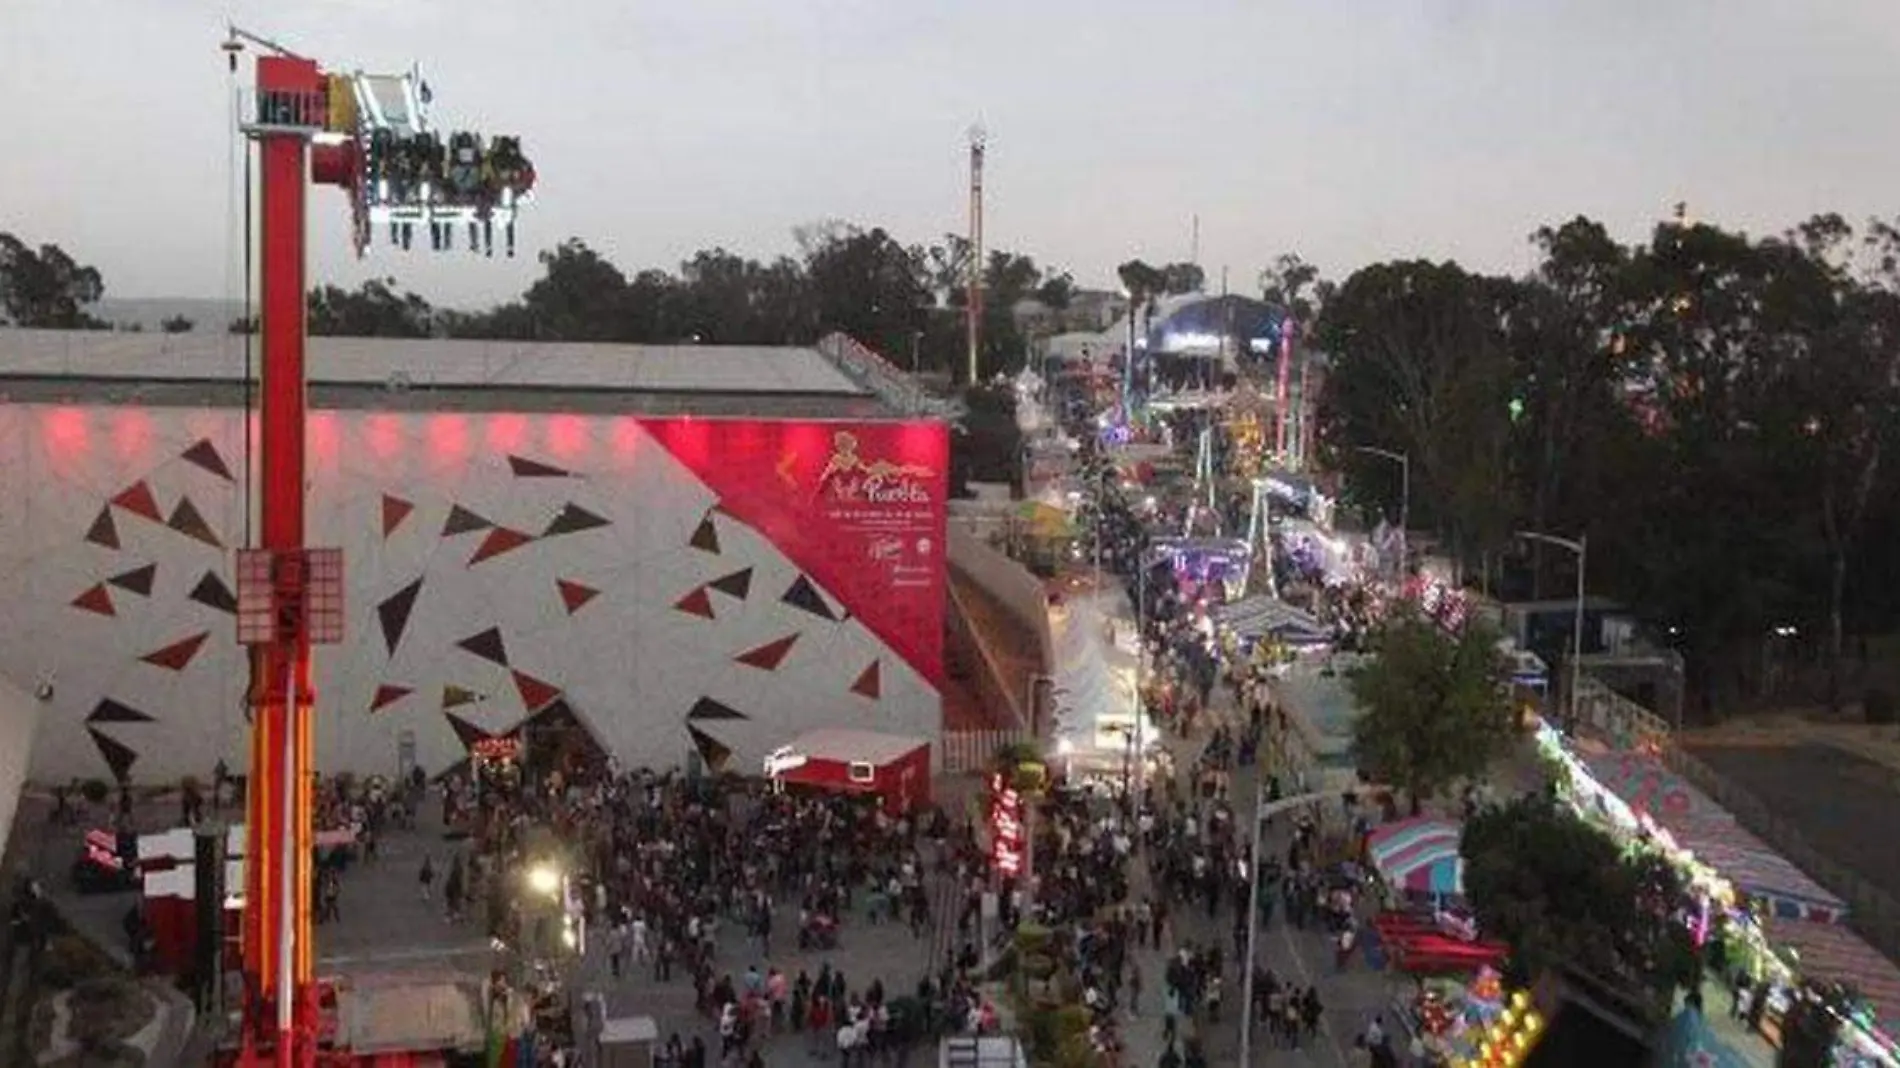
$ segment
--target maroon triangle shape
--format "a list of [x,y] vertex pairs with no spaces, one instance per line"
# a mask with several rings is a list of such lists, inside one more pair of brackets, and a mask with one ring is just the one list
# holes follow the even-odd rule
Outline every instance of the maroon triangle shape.
[[878,700],[881,696],[881,661],[873,660],[860,674],[850,688],[852,693],[873,700]]
[[201,439],[182,453],[181,458],[199,467],[228,481],[235,481],[232,473],[210,439]]
[[446,518],[442,532],[442,537],[450,537],[471,531],[490,528],[494,525],[486,518],[458,504],[452,505],[450,515]]
[[509,454],[508,460],[512,473],[517,477],[570,477],[572,472],[535,460]]
[[798,638],[799,634],[795,633],[735,656],[735,661],[760,669],[770,671],[776,670],[789,653]]
[[141,659],[146,663],[176,671],[183,671],[197,654],[209,635],[208,630],[186,638],[144,655]]
[[86,533],[85,540],[93,544],[115,550],[121,549],[121,544],[111,510],[109,506],[103,508]]
[[708,619],[717,619],[716,615],[706,586],[696,588],[677,601],[673,607],[681,611]]
[[414,510],[414,504],[407,500],[384,493],[381,499],[382,531],[385,538],[389,537]]
[[496,527],[488,533],[469,561],[469,566],[473,566],[491,558],[528,544],[534,540],[531,536],[508,528]]
[[512,672],[513,680],[525,708],[531,715],[545,708],[561,695],[561,691],[558,687],[517,670]]
[[155,584],[156,564],[150,563],[110,577],[106,581],[111,585],[147,597],[151,596]]
[[95,728],[88,727],[88,732],[98,750],[110,769],[114,777],[114,781],[122,785],[128,782],[132,768],[138,759],[138,753],[126,745]]
[[377,687],[370,706],[370,712],[377,712],[412,693],[413,688],[387,684],[382,684]]
[[111,504],[155,522],[163,523],[164,521],[156,501],[147,483],[141,480],[135,483],[111,499]]
[[563,579],[557,579],[557,587],[567,613],[571,615],[599,595],[600,591],[582,584]]
[[166,525],[176,531],[215,548],[222,548],[220,541],[202,516],[188,497],[181,497]]
[[105,584],[99,583],[89,588],[69,602],[71,606],[106,616],[116,617],[116,610]]
[[721,771],[731,758],[732,750],[706,732],[688,723],[686,727],[694,747],[709,770],[715,772]]
[[490,627],[485,630],[457,642],[458,647],[470,653],[503,667],[509,667],[503,634],[498,627]]

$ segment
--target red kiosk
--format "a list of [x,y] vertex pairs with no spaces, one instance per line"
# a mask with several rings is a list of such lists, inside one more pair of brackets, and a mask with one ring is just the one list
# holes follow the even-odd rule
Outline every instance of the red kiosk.
[[771,782],[809,787],[839,793],[876,796],[885,812],[894,816],[930,802],[932,794],[931,773],[931,743],[928,739],[852,729],[826,729],[809,732],[765,757],[764,774]]

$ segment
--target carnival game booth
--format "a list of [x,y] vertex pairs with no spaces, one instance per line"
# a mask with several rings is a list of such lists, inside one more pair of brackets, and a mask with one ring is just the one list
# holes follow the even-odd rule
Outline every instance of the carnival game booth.
[[1384,824],[1367,835],[1366,854],[1368,863],[1394,895],[1425,904],[1439,905],[1462,900],[1464,893],[1464,861],[1460,853],[1462,826],[1457,822],[1431,817],[1417,817]]
[[767,755],[762,763],[765,777],[777,787],[790,786],[875,798],[886,814],[898,815],[930,803],[932,794],[930,739],[848,729],[823,729],[807,733]]

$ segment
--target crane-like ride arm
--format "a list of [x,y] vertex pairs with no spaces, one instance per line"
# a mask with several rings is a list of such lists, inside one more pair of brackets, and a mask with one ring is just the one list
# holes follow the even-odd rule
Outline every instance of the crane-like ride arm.
[[257,144],[259,164],[261,398],[258,543],[238,553],[238,641],[250,648],[252,745],[247,814],[242,954],[246,993],[238,1064],[303,1068],[349,1052],[319,1050],[319,1006],[312,932],[314,729],[311,648],[342,641],[343,563],[340,550],[305,545],[306,336],[306,248],[308,185],[312,182],[344,189],[351,201],[353,242],[360,256],[381,231],[395,247],[409,249],[419,229],[438,252],[452,248],[458,231],[467,233],[467,247],[492,256],[496,228],[512,257],[516,214],[534,189],[534,171],[515,138],[456,131],[443,140],[429,120],[430,90],[418,75],[335,74],[269,40],[232,27],[223,46],[234,73],[243,54],[255,48],[256,93],[239,120],[242,131]]

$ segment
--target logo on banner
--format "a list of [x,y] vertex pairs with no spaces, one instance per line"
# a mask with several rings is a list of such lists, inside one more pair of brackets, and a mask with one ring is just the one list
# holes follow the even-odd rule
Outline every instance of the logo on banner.
[[935,470],[922,465],[899,463],[883,458],[867,458],[861,454],[857,436],[848,430],[834,433],[832,455],[818,478],[817,491],[840,503],[889,505],[928,504],[933,500],[926,482],[935,475]]

